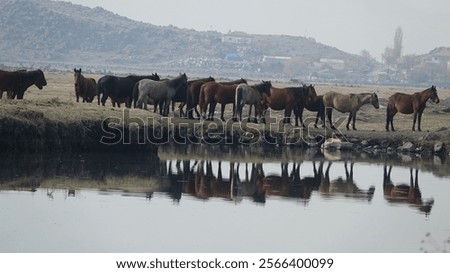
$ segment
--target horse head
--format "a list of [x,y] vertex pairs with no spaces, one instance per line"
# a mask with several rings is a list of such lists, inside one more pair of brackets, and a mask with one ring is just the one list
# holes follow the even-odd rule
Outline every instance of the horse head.
[[78,71],[75,67],[74,69],[74,81],[75,89],[76,93],[79,93],[79,88],[81,81],[81,75],[82,77],[81,73],[82,71],[81,67]]
[[152,79],[156,81],[159,81],[160,79],[159,75],[156,73],[152,73]]
[[437,94],[437,90],[435,86],[434,85],[429,89],[430,91],[429,97],[433,102],[438,103],[440,102],[439,98]]
[[42,70],[38,69],[37,72],[38,75],[37,76],[35,80],[35,84],[40,90],[45,86],[47,85],[47,82],[45,78],[44,74]]
[[377,95],[375,92],[371,94],[371,103],[374,107],[375,109],[379,109],[380,105],[379,107],[379,100]]
[[270,89],[272,86],[271,81],[261,81],[263,82],[257,85],[256,84],[256,88],[262,96],[262,94],[263,94],[267,94],[265,95],[270,96]]

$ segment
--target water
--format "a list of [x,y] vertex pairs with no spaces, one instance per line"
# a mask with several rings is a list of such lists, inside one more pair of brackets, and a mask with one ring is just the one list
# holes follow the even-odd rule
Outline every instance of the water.
[[[450,222],[448,215],[450,188],[450,175],[447,161],[442,158],[421,158],[417,156],[323,153],[284,148],[269,149],[248,147],[236,148],[195,146],[178,148],[162,147],[158,156],[131,154],[35,155],[6,155],[1,158],[0,199],[0,252],[426,252],[441,252],[449,250]],[[416,179],[419,189],[413,191]]]

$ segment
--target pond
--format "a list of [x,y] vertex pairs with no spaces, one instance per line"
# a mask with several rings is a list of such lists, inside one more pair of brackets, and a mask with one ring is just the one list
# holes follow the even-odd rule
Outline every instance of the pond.
[[235,147],[192,145],[159,147],[158,155],[136,154],[97,154],[3,155],[1,160],[0,181],[0,252],[95,252],[207,252],[255,252],[259,253],[300,252],[359,252],[364,253],[409,252],[449,252],[450,224],[450,173],[447,159],[439,157],[422,158],[416,155],[358,154],[329,153],[318,150],[305,150],[294,148]]

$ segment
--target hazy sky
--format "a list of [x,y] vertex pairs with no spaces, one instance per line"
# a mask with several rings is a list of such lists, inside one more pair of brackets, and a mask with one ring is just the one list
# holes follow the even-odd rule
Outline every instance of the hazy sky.
[[311,37],[324,44],[332,46],[350,53],[358,54],[364,49],[368,50],[372,56],[379,60],[386,46],[392,46],[395,30],[399,25],[403,31],[403,54],[409,54],[413,53],[420,54],[426,53],[438,46],[450,46],[450,0],[379,0],[375,1],[355,0],[225,0],[219,1],[211,0],[73,0],[71,2],[91,7],[100,6],[110,11],[132,19],[163,26],[169,25],[198,30],[214,30],[224,33],[230,31],[242,31],[253,34],[280,34]]

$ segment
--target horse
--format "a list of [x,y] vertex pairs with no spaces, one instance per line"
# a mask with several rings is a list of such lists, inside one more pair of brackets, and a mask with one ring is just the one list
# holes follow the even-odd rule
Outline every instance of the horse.
[[434,199],[423,200],[420,188],[418,182],[418,169],[415,170],[415,177],[414,177],[412,168],[410,168],[410,180],[409,185],[405,183],[396,185],[392,182],[391,177],[392,166],[388,167],[385,163],[384,167],[383,184],[384,196],[387,201],[391,203],[405,203],[416,207],[419,211],[424,212],[427,216],[431,210],[434,203]]
[[[135,84],[139,81],[143,79],[151,79],[156,81],[160,80],[159,76],[155,73],[151,75],[138,76],[136,75],[131,75],[124,77],[120,77],[109,75],[104,76],[98,80],[97,88],[98,104],[102,103],[104,107],[106,101],[110,96],[113,101],[113,105],[114,107],[117,101],[119,108],[120,106],[119,102],[125,102],[126,107],[131,107],[131,103],[133,99],[133,89]],[[103,94],[101,98],[100,99],[100,94]]]
[[394,131],[393,118],[396,114],[398,112],[405,114],[414,114],[413,121],[413,125],[412,130],[415,131],[416,120],[418,120],[418,131],[421,131],[421,118],[424,110],[426,106],[426,102],[430,99],[435,103],[439,103],[439,98],[437,94],[437,90],[434,85],[427,89],[420,92],[416,92],[411,95],[406,94],[402,93],[396,93],[392,95],[389,99],[387,107],[386,131],[389,131],[389,123],[391,126],[391,130]]
[[193,112],[194,110],[199,118],[200,117],[200,113],[197,109],[197,105],[199,104],[199,99],[200,89],[203,84],[209,82],[214,82],[215,80],[214,78],[210,76],[211,77],[196,80],[188,81],[188,91],[186,95],[187,115],[189,119],[194,119]]
[[262,104],[264,99],[263,98],[264,93],[267,97],[270,93],[270,87],[272,86],[270,81],[262,81],[262,83],[250,86],[250,85],[244,83],[240,84],[236,87],[235,96],[235,108],[234,119],[237,119],[238,115],[241,122],[242,118],[242,111],[245,104],[249,104],[250,106],[248,120],[250,120],[252,106],[256,107],[255,108],[255,114],[254,118],[257,123],[257,116],[261,117],[263,114],[263,108]]
[[17,95],[17,99],[23,99],[24,93],[30,86],[35,85],[38,89],[42,90],[47,84],[44,74],[42,70],[38,69],[39,70],[25,71],[27,70],[12,71],[14,72],[0,70],[0,100],[2,97],[4,91],[7,91],[7,99],[14,99]]
[[[200,89],[199,104],[203,118],[213,119],[214,114],[217,103],[221,103],[221,120],[224,121],[224,113],[226,104],[233,104],[233,114],[235,111],[235,104],[234,104],[236,88],[240,83],[247,83],[247,81],[241,78],[241,79],[231,82],[223,82],[219,83],[215,82],[209,82],[202,85]],[[209,104],[209,112],[206,118],[206,111]]]
[[82,69],[76,70],[78,69],[74,68],[74,84],[76,99],[78,103],[80,95],[82,98],[82,102],[87,102],[91,103],[96,95],[97,93],[97,84],[95,79],[91,78],[87,78],[82,75]]
[[[313,96],[313,93],[311,92],[309,87],[296,87],[276,88],[272,86],[270,89],[270,95],[265,97],[265,106],[277,111],[284,110],[284,116],[283,123],[291,123],[291,116],[293,109],[296,117],[300,111],[295,110],[296,108],[303,109],[304,105],[310,96]],[[295,126],[298,126],[298,117],[295,120]]]
[[141,108],[144,103],[144,109],[147,109],[148,98],[154,101],[155,108],[158,102],[163,101],[164,103],[164,110],[162,113],[163,116],[168,116],[170,102],[175,94],[178,92],[186,92],[187,88],[187,77],[185,73],[180,75],[173,79],[162,81],[155,81],[148,79],[143,79],[138,82],[138,87],[139,96],[137,102],[138,107]]
[[324,118],[324,113],[323,96],[317,96],[314,86],[310,84],[309,86],[303,84],[303,89],[308,89],[307,100],[301,100],[294,109],[296,120],[295,122],[297,126],[299,123],[298,118],[302,127],[305,127],[303,120],[303,111],[305,107],[308,111],[317,112],[316,118],[314,126],[317,128],[318,121],[320,118],[325,125]]
[[368,104],[372,104],[375,109],[379,109],[379,103],[378,96],[374,93],[347,94],[342,94],[332,91],[330,91],[323,95],[323,101],[326,113],[332,129],[334,130],[336,129],[332,123],[332,110],[335,109],[342,113],[350,113],[348,121],[346,126],[347,130],[351,130],[349,128],[350,122],[353,121],[352,126],[353,130],[357,130],[355,126],[356,118],[356,113],[363,105]]
[[330,168],[332,164],[332,161],[329,161],[328,166],[323,175],[322,180],[319,186],[319,190],[320,194],[326,197],[330,198],[338,196],[343,196],[346,198],[352,198],[366,200],[370,201],[373,197],[375,191],[375,187],[371,186],[366,190],[360,189],[354,180],[354,174],[353,169],[354,163],[351,161],[349,169],[347,166],[347,161],[344,162],[345,174],[345,178],[339,177],[333,180],[330,180]]

